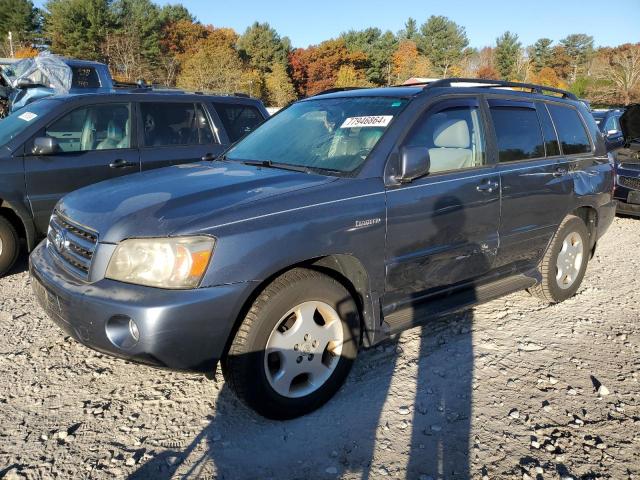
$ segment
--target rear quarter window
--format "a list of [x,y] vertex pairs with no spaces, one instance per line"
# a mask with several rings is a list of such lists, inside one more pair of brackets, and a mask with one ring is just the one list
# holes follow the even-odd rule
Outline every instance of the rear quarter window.
[[563,155],[569,155],[587,153],[591,152],[592,148],[588,133],[577,111],[571,107],[555,104],[547,104],[548,108],[556,128],[559,140],[562,146]]
[[224,127],[231,143],[235,142],[256,128],[264,119],[263,115],[256,107],[249,105],[225,103],[214,103],[214,107],[217,112]]

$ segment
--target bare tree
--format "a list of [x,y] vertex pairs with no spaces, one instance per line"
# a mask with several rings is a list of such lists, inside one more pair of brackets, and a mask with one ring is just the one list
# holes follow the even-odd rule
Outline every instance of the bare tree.
[[608,49],[601,54],[599,60],[593,64],[594,76],[602,83],[594,94],[595,99],[607,103],[613,103],[620,101],[625,105],[629,105],[640,87],[640,43],[636,44],[626,44],[614,49]]

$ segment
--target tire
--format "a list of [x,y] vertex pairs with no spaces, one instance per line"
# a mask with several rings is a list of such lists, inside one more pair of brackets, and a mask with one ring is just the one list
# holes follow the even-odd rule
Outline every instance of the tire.
[[[360,341],[360,318],[355,301],[346,288],[335,279],[314,270],[295,268],[276,278],[256,299],[241,324],[222,363],[222,370],[226,382],[242,401],[261,415],[273,419],[290,419],[309,413],[326,403],[343,384],[357,355]],[[336,341],[342,334],[342,343]]]
[[19,255],[20,249],[19,237],[13,225],[4,217],[0,215],[0,277],[4,276],[14,265]]
[[[531,293],[546,302],[552,304],[561,302],[573,296],[579,288],[584,277],[589,258],[590,235],[583,220],[570,214],[563,221],[556,232],[546,253],[540,265],[540,271],[542,275],[542,282],[530,289]],[[579,237],[580,245],[576,244]],[[559,266],[558,258],[561,258]]]

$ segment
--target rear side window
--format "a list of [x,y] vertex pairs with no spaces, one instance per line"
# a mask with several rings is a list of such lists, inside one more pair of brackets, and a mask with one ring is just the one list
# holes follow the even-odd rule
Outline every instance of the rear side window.
[[248,105],[219,103],[215,103],[214,106],[226,131],[231,142],[235,142],[250,132],[264,120],[263,116],[257,108]]
[[545,142],[546,154],[548,156],[556,156],[560,154],[560,150],[556,132],[547,109],[542,103],[537,103],[538,109],[537,109],[543,132]]
[[188,103],[145,103],[140,104],[144,136],[144,147],[199,145],[216,143],[209,121],[201,104]]
[[71,67],[72,73],[72,87],[77,88],[100,88],[101,86],[98,73],[95,68],[91,67]]
[[502,106],[491,106],[491,112],[498,144],[500,162],[507,162],[537,158],[545,156],[544,142],[536,110],[530,107]]
[[563,154],[568,155],[586,153],[591,152],[592,147],[586,130],[583,123],[575,109],[555,104],[548,104],[549,110],[554,122],[562,148]]

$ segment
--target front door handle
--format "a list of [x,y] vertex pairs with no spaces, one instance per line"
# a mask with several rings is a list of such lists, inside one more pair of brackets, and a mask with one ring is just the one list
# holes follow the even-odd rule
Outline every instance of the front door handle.
[[554,172],[553,175],[555,177],[561,177],[567,174],[568,173],[568,169],[564,167],[557,167]]
[[135,167],[136,163],[125,161],[127,160],[121,159],[117,159],[110,163],[108,167],[116,169]]
[[481,192],[492,193],[498,189],[499,188],[499,184],[497,182],[493,181],[484,181],[476,187],[477,191]]

